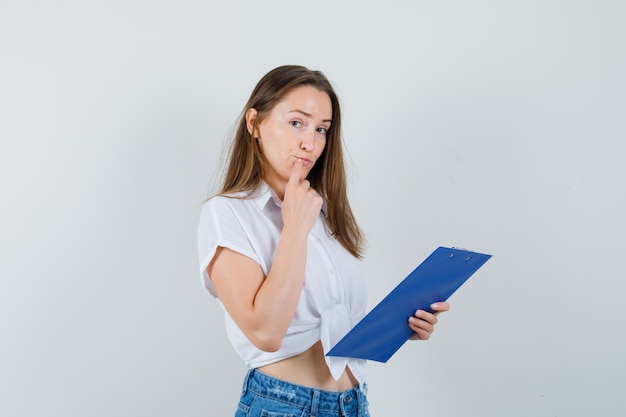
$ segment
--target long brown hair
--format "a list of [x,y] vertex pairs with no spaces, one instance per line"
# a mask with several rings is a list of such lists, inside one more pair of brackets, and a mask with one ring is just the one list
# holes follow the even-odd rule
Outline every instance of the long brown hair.
[[228,154],[228,165],[219,195],[225,195],[237,192],[251,193],[258,188],[266,174],[266,161],[257,142],[248,131],[245,115],[250,108],[257,110],[257,116],[251,131],[254,132],[259,124],[284,97],[296,87],[311,86],[328,94],[332,105],[332,120],[326,135],[326,143],[325,148],[307,177],[312,187],[323,197],[327,204],[326,218],[329,229],[338,242],[355,257],[362,258],[363,236],[351,210],[347,196],[346,180],[341,133],[341,115],[339,101],[330,83],[322,72],[308,69],[302,66],[287,65],[278,67],[267,73],[257,84],[243,110],[239,120],[234,138]]

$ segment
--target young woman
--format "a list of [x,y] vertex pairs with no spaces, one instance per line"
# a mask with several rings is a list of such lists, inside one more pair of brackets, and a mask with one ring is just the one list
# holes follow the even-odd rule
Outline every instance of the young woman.
[[[341,135],[341,114],[337,96],[324,74],[299,66],[282,66],[271,71],[260,80],[244,108],[230,151],[230,155],[220,194],[208,200],[201,213],[198,236],[200,267],[205,286],[224,308],[229,340],[249,368],[236,416],[334,416],[369,416],[365,392],[366,364],[364,360],[326,357],[325,353],[365,315],[366,287],[360,264],[362,253],[362,235],[348,203]],[[419,309],[406,323],[415,332],[413,339],[428,340],[437,322],[437,314],[450,308],[446,302],[432,304],[433,314]]]

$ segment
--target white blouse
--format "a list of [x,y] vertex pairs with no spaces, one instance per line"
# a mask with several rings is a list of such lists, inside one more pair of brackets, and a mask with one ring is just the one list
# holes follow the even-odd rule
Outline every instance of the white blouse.
[[[224,308],[227,334],[235,350],[250,368],[255,368],[303,353],[320,339],[326,354],[365,314],[367,291],[359,260],[353,256],[330,235],[325,226],[323,210],[308,237],[304,285],[295,314],[279,350],[275,352],[266,352],[259,349],[250,342]],[[205,288],[219,301],[218,295],[206,271],[218,247],[225,247],[249,257],[259,264],[265,276],[269,274],[283,225],[280,200],[266,183],[249,198],[213,197],[205,203],[201,211],[198,233],[198,245],[201,275]],[[325,356],[326,363],[333,377],[338,380],[347,365],[361,385],[366,378],[366,360]],[[244,197],[240,194],[232,197]]]

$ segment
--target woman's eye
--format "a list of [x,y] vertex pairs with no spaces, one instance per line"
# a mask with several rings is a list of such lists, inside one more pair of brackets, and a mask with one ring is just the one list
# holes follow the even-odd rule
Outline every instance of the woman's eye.
[[300,127],[302,126],[302,122],[298,120],[294,120],[289,123],[294,127]]
[[318,133],[326,135],[325,134],[327,133],[327,129],[324,127],[320,127],[317,129]]

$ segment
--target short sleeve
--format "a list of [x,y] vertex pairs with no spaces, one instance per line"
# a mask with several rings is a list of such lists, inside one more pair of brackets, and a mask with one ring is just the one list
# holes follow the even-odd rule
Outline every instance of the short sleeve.
[[225,247],[250,258],[260,264],[259,260],[241,222],[229,198],[219,196],[212,198],[206,202],[201,211],[198,229],[198,247],[200,274],[203,284],[213,297],[218,298],[217,293],[206,270],[216,253],[218,247]]

